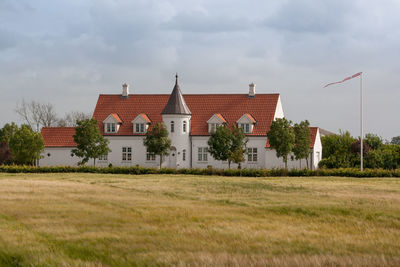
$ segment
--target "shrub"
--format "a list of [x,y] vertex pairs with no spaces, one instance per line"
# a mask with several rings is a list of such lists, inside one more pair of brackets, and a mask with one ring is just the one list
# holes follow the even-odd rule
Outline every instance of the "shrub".
[[155,174],[179,174],[202,175],[232,176],[255,177],[280,177],[284,176],[296,177],[323,176],[359,177],[400,177],[400,169],[395,169],[391,170],[385,169],[366,169],[363,171],[353,168],[341,168],[333,169],[321,168],[317,170],[303,169],[293,169],[289,170],[283,169],[219,169],[209,168],[201,169],[195,168],[191,169],[189,168],[179,169],[165,168],[159,169],[144,167],[104,167],[104,168],[89,166],[81,166],[77,167],[71,166],[57,166],[39,167],[23,165],[0,165],[0,172],[11,173],[93,173],[116,174],[130,174],[134,175]]

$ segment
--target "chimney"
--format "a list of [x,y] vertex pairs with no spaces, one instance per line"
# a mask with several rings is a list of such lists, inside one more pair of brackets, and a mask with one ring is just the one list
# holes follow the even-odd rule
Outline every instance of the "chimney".
[[255,97],[256,93],[255,90],[255,86],[257,86],[253,83],[252,83],[250,84],[249,85],[249,95],[247,96],[251,97]]
[[126,83],[125,82],[122,86],[123,89],[122,94],[121,96],[125,98],[128,98],[129,96],[129,85]]

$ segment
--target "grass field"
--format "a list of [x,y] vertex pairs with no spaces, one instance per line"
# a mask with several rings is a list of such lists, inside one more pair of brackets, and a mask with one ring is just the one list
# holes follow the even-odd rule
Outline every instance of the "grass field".
[[140,176],[87,174],[10,174],[0,173],[0,266],[71,266],[193,265],[258,266],[300,266],[304,265],[321,266],[400,266],[400,179],[308,178],[252,178],[169,175],[144,175]]

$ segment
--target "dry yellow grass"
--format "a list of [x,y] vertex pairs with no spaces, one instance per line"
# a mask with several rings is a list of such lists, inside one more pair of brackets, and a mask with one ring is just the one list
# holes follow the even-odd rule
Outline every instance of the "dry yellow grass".
[[212,266],[216,265],[237,266],[355,266],[400,266],[400,179],[304,178],[252,178],[169,175],[145,175],[141,176],[89,174],[0,174],[0,265],[21,266],[112,266],[145,265]]

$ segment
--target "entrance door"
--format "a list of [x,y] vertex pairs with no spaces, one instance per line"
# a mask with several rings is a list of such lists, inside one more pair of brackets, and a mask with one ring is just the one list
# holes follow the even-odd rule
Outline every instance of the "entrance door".
[[173,145],[170,150],[169,161],[169,167],[172,168],[176,168],[177,160],[177,152],[175,147]]

